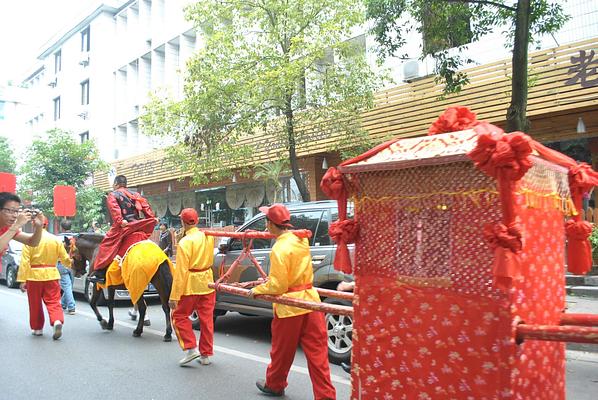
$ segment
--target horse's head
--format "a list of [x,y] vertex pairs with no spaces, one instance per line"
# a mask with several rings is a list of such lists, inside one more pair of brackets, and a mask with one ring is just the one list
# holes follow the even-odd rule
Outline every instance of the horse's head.
[[78,274],[82,274],[86,272],[87,263],[92,264],[99,245],[105,235],[94,233],[82,233],[75,236],[71,239],[71,243],[69,253],[73,261],[73,270]]

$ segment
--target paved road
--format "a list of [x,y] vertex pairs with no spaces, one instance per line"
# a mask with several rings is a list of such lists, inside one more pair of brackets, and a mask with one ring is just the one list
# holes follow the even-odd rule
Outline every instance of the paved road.
[[[162,342],[164,323],[163,315],[158,305],[151,305],[152,326],[146,329],[142,338],[131,337],[134,326],[127,316],[127,305],[122,305],[116,311],[117,324],[112,332],[102,331],[84,300],[77,300],[77,315],[66,315],[62,340],[52,341],[50,328],[46,326],[43,337],[34,337],[29,334],[27,298],[17,290],[0,286],[0,330],[3,334],[0,344],[0,398],[13,400],[38,398],[51,400],[124,398],[128,400],[169,399],[243,400],[264,399],[255,386],[255,380],[264,376],[269,357],[269,322],[267,318],[247,317],[233,314],[218,321],[213,362],[209,367],[193,362],[190,367],[179,368],[178,361],[183,355],[176,341],[169,343]],[[299,352],[290,375],[286,398],[296,400],[313,398],[304,356]],[[348,377],[340,367],[332,365],[332,372],[339,399],[349,399],[350,385]]]
[[[177,363],[183,354],[176,342],[162,343],[164,321],[160,306],[154,303],[150,307],[152,326],[146,329],[143,338],[131,337],[134,326],[127,316],[127,304],[121,304],[116,310],[117,324],[113,332],[102,331],[86,302],[77,299],[77,315],[67,315],[63,338],[58,341],[51,340],[51,329],[46,326],[43,337],[30,336],[26,296],[19,291],[0,286],[0,331],[3,335],[0,344],[0,398],[13,400],[41,398],[51,400],[124,398],[128,400],[169,399],[246,400],[267,398],[258,393],[254,385],[255,379],[263,377],[269,359],[270,339],[268,318],[246,317],[234,313],[218,319],[215,337],[215,355],[212,365],[205,367],[193,362],[190,367],[180,368]],[[595,400],[598,392],[598,353],[583,351],[567,351],[567,399],[582,400]],[[305,360],[299,352],[289,378],[286,399],[296,400],[313,398]],[[333,378],[339,400],[348,399],[350,394],[350,383],[347,375],[338,366],[332,365]],[[583,302],[584,310],[569,309],[570,312],[598,312],[598,303]]]

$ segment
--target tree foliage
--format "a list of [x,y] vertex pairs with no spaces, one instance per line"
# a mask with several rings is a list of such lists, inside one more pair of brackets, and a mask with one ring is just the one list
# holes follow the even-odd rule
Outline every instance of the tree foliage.
[[84,230],[89,227],[92,221],[100,221],[103,217],[102,211],[104,195],[99,189],[84,185],[93,172],[107,169],[107,165],[100,159],[99,153],[93,141],[77,142],[70,133],[57,129],[48,131],[44,139],[35,139],[28,148],[25,154],[25,162],[19,172],[21,177],[19,184],[20,191],[25,199],[30,198],[46,215],[53,216],[53,188],[57,185],[70,185],[75,187],[77,191],[77,212],[73,222],[73,230]]
[[7,138],[0,136],[0,172],[15,173],[16,165],[15,156],[13,151]]
[[207,0],[195,3],[186,9],[187,17],[193,21],[201,34],[202,47],[188,63],[183,100],[178,101],[160,92],[153,97],[142,120],[145,131],[151,134],[175,136],[177,144],[170,151],[184,168],[193,171],[196,183],[211,178],[230,176],[230,169],[250,165],[256,154],[267,152],[271,159],[289,159],[293,176],[305,201],[309,200],[309,193],[298,168],[297,149],[316,141],[324,141],[336,132],[343,132],[348,146],[357,145],[363,136],[359,121],[360,112],[373,107],[373,93],[381,81],[369,66],[359,40],[344,40],[351,37],[352,29],[365,22],[365,11],[362,3],[351,0],[305,0],[293,2],[287,0],[231,1]]
[[496,29],[503,29],[506,39],[506,46],[513,48],[513,73],[511,99],[511,104],[507,113],[508,130],[527,130],[528,126],[526,115],[528,81],[527,54],[528,46],[538,40],[541,36],[558,31],[568,19],[562,8],[562,2],[545,0],[366,0],[367,14],[374,22],[372,31],[380,47],[380,54],[385,57],[398,54],[406,39],[409,32],[416,31],[422,34],[421,59],[431,55],[435,60],[435,70],[437,81],[445,84],[444,91],[445,95],[459,92],[468,81],[467,75],[459,70],[465,63],[474,61],[463,56],[463,50],[467,49],[467,44],[478,41],[485,35]]

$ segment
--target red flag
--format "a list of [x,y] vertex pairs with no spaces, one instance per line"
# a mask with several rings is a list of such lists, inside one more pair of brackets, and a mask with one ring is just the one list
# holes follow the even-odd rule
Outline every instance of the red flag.
[[71,217],[75,215],[76,211],[76,189],[72,186],[55,186],[53,191],[54,209],[54,214],[57,216]]
[[16,176],[13,174],[4,172],[0,172],[0,192],[8,192],[15,193],[16,191]]

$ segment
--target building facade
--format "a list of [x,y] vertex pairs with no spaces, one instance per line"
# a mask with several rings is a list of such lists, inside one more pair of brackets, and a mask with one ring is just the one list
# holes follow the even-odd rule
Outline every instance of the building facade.
[[[296,187],[290,176],[281,176],[279,188],[234,173],[229,180],[202,185],[192,185],[190,174],[167,161],[163,147],[170,143],[146,137],[139,128],[138,118],[152,91],[168,90],[174,97],[181,96],[185,62],[199,46],[200,39],[191,25],[183,17],[184,0],[131,0],[117,4],[102,4],[48,45],[40,56],[41,64],[26,80],[32,90],[36,88],[43,103],[30,117],[30,129],[57,127],[71,131],[83,140],[95,139],[103,158],[111,162],[111,172],[94,176],[94,185],[108,189],[115,174],[126,174],[131,186],[144,193],[164,220],[177,224],[176,216],[182,207],[195,207],[201,212],[203,226],[238,225],[255,213],[259,205],[275,201],[292,201],[298,198]],[[591,0],[571,0],[563,5],[571,18],[557,34],[542,38],[530,56],[530,75],[533,81],[530,89],[528,112],[532,125],[529,133],[535,138],[583,161],[596,163],[598,127],[598,77],[596,71],[598,44],[598,4]],[[439,100],[442,87],[434,82],[432,59],[420,60],[422,37],[414,30],[400,53],[408,53],[411,58],[390,58],[382,67],[390,70],[395,83],[376,94],[375,108],[363,115],[363,124],[376,144],[393,137],[425,135],[428,126],[447,106],[457,104],[471,107],[479,118],[503,126],[510,95],[510,53],[500,28],[482,40],[468,45],[465,55],[476,63],[465,67],[471,81],[461,93]],[[312,199],[324,199],[318,183],[326,168],[340,162],[339,154],[329,151],[330,141],[314,139],[297,150]],[[250,138],[264,143],[263,150],[255,154],[251,164],[256,165],[272,161],[271,155],[279,144],[266,136]],[[364,27],[356,30],[350,40],[360,43],[374,66],[376,57],[375,44]]]

